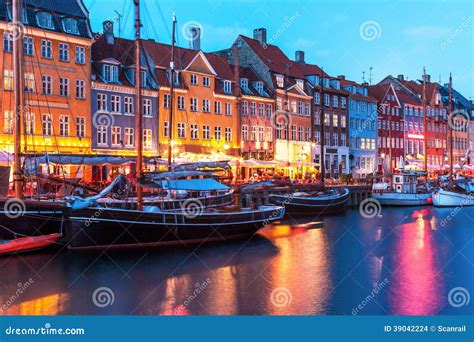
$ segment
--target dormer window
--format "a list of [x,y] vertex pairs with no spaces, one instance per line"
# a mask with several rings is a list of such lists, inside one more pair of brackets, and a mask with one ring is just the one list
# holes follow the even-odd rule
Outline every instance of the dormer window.
[[276,79],[277,85],[278,87],[283,88],[284,86],[284,76],[282,75],[276,75]]
[[297,80],[296,81],[297,85],[302,89],[304,89],[304,81],[299,79]]
[[224,92],[230,94],[232,92],[231,85],[231,81],[225,80],[224,81]]
[[63,31],[70,34],[79,35],[77,20],[73,18],[65,18],[63,19],[62,20]]
[[[179,86],[179,73],[175,70],[173,73],[173,77],[174,81],[173,82],[175,86]],[[167,77],[169,81],[170,79],[171,70],[167,70]]]
[[240,81],[240,86],[243,90],[248,91],[249,87],[248,89],[248,79],[242,78]]
[[36,15],[37,23],[40,27],[48,29],[54,29],[54,25],[52,15],[51,13],[43,11],[36,13]]
[[114,65],[105,64],[103,67],[103,70],[104,80],[109,83],[118,83],[118,66]]
[[[24,24],[28,23],[28,18],[26,8],[22,8],[21,15],[22,15],[22,19],[21,19]],[[12,10],[12,6],[10,5],[8,5],[8,16],[10,21],[14,20],[13,19]]]
[[340,81],[336,80],[334,84],[336,89],[340,89]]
[[263,83],[262,81],[258,81],[255,83],[255,87],[259,94],[262,95],[263,95],[264,92]]
[[323,82],[321,83],[323,83],[323,87],[327,87],[325,88],[329,87],[329,79],[325,78],[323,78]]
[[141,71],[141,86],[143,87],[147,87],[147,75],[146,71]]

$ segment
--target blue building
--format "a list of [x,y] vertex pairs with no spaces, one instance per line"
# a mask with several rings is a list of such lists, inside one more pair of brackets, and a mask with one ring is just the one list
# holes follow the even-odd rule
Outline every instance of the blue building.
[[342,76],[340,76],[341,86],[344,90],[350,92],[349,101],[349,162],[350,172],[354,179],[365,179],[369,174],[373,174],[377,167],[376,157],[377,153],[377,100],[368,95],[368,91],[367,84],[360,85],[355,82],[347,80]]
[[[92,47],[91,123],[92,121],[91,144],[93,153],[100,155],[135,157],[137,148],[135,142],[135,103],[136,99],[135,80],[134,41],[114,37],[112,23],[107,21],[104,25],[104,34],[96,40]],[[142,49],[142,100],[141,111],[143,118],[143,154],[147,157],[158,157],[158,91],[153,70],[145,53]],[[104,180],[115,171],[127,174],[134,169],[129,165],[119,165],[121,166],[109,167],[93,172],[95,179]]]

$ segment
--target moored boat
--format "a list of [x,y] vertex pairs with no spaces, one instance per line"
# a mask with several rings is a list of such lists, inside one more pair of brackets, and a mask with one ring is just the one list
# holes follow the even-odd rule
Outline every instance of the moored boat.
[[62,235],[57,233],[53,233],[53,234],[33,236],[22,237],[10,240],[6,240],[0,241],[0,256],[5,255],[22,252],[26,252],[45,248],[51,246],[55,244],[61,239]]
[[433,205],[437,207],[455,207],[474,206],[474,183],[471,179],[467,179],[463,178],[454,181],[445,188],[437,190],[433,194]]
[[349,197],[350,193],[348,188],[342,189],[333,189],[315,193],[303,192],[296,192],[292,194],[284,195],[280,195],[274,194],[270,195],[271,200],[274,204],[284,206],[287,213],[294,214],[320,215],[325,214],[334,214],[344,212],[349,201]]

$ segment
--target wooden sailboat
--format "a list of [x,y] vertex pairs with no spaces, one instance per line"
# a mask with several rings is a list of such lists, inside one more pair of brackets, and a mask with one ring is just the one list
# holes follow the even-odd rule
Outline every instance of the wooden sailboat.
[[[182,207],[171,211],[162,211],[159,207],[144,205],[143,193],[137,190],[137,205],[136,210],[120,208],[113,208],[106,205],[100,205],[95,201],[72,212],[67,230],[70,249],[83,249],[142,248],[159,247],[165,245],[186,245],[222,241],[238,238],[251,236],[273,220],[279,220],[284,214],[285,208],[277,206],[261,206],[255,209],[247,208],[205,208],[200,201],[191,198],[183,203]],[[134,0],[135,7],[136,51],[135,75],[136,79],[135,87],[137,96],[141,91],[141,83],[139,78],[140,64],[140,5],[139,0]],[[137,179],[141,182],[141,147],[137,148]],[[141,108],[137,105],[136,114],[136,126],[141,132]],[[170,83],[173,84],[174,64],[174,55],[172,55],[170,66]],[[173,28],[172,40],[174,46],[176,19],[173,14]],[[170,152],[168,156],[169,169],[171,173],[171,138],[170,140]],[[142,139],[136,139],[136,145],[140,147],[142,143]],[[170,115],[172,117],[172,109]]]

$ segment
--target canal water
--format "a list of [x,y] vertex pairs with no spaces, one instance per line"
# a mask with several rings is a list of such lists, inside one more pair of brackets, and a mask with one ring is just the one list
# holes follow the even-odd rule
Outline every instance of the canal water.
[[457,315],[473,314],[474,305],[469,297],[474,296],[474,207],[460,209],[442,209],[430,207],[408,208],[385,208],[374,218],[365,217],[358,210],[352,209],[341,215],[321,218],[287,219],[265,228],[255,238],[226,245],[218,244],[188,249],[173,249],[97,254],[88,254],[66,251],[60,253],[56,251],[0,258],[0,313],[34,315],[77,314],[192,315],[434,315],[438,314]]

